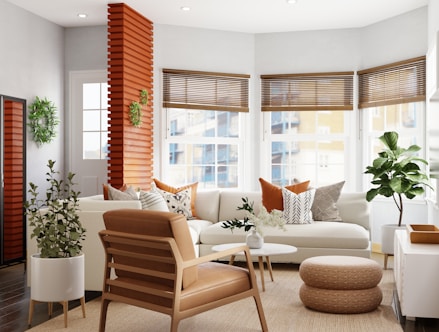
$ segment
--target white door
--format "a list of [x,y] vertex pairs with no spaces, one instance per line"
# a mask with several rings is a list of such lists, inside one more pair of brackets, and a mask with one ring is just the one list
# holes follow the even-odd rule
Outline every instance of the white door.
[[68,140],[68,170],[75,173],[74,181],[79,184],[79,189],[81,193],[81,197],[99,194],[102,194],[102,184],[107,183],[107,153],[108,131],[108,96],[107,71],[76,71],[70,73],[70,111],[68,116],[69,130],[67,134]]

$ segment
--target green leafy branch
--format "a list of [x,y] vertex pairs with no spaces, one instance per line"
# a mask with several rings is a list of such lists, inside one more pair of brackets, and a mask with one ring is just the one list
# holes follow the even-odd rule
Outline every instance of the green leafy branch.
[[130,122],[136,127],[140,127],[141,123],[142,123],[141,119],[142,115],[142,106],[143,106],[147,105],[149,96],[147,90],[143,88],[140,92],[139,97],[139,101],[132,101],[129,106],[129,112]]

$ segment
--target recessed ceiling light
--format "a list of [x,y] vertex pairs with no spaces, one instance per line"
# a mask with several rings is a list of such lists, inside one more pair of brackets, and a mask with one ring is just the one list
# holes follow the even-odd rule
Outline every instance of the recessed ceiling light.
[[81,13],[77,14],[78,17],[82,19],[84,19],[88,17],[88,15],[84,13]]
[[299,1],[297,0],[287,0],[285,1],[289,4],[295,4]]
[[182,6],[180,9],[183,11],[189,11],[192,9],[190,7],[186,6]]

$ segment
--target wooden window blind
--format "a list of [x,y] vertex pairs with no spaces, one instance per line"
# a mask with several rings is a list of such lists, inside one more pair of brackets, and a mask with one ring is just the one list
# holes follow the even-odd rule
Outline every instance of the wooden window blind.
[[245,112],[249,112],[249,81],[250,75],[220,73],[193,71],[169,69],[163,69],[163,107],[168,108],[178,108]]
[[337,110],[353,110],[353,76],[354,72],[336,72],[334,73],[285,74],[275,75],[261,75],[261,107],[262,111],[296,111]]
[[424,101],[426,94],[426,75],[425,56],[415,58],[382,66],[363,70],[358,72],[359,78],[359,108],[363,108],[381,106],[420,101]]

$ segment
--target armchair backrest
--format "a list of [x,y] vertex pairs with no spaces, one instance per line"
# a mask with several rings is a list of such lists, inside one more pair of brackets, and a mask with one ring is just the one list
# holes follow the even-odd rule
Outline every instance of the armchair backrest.
[[[106,229],[113,231],[160,237],[167,237],[174,238],[183,261],[190,260],[196,258],[195,251],[190,234],[186,218],[182,215],[168,212],[147,210],[124,209],[108,211],[104,213],[103,217]],[[184,269],[183,276],[183,288],[187,287],[198,279],[198,268],[196,266]],[[125,273],[116,271],[116,273]],[[128,258],[121,258],[122,260]]]

